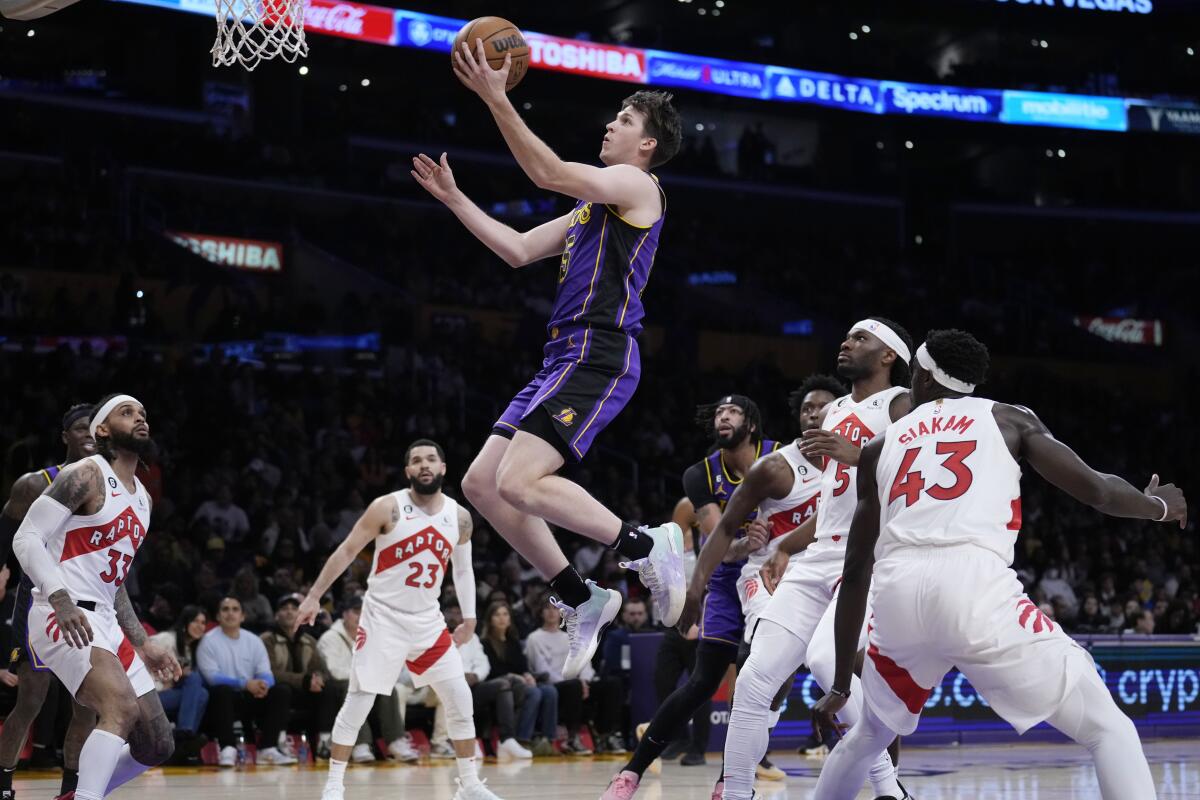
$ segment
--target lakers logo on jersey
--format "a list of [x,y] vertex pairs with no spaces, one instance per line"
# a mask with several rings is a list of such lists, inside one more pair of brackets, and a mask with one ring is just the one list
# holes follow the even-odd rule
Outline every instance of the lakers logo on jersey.
[[568,427],[572,426],[576,420],[577,416],[577,412],[572,407],[565,407],[556,414],[552,415],[553,419],[565,426]]
[[586,225],[590,220],[591,215],[592,203],[588,202],[574,210],[569,220],[569,228],[577,224],[582,225]]

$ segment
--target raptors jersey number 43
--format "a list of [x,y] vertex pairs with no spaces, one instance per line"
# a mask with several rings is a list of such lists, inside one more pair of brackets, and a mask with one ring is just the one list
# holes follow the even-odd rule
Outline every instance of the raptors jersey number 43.
[[439,603],[442,582],[448,567],[451,553],[459,537],[458,504],[452,498],[443,496],[443,505],[437,513],[427,514],[412,501],[409,489],[394,492],[398,510],[398,518],[395,527],[377,537],[374,559],[368,582],[368,597],[394,610],[411,613],[434,613],[440,616]]
[[881,527],[875,555],[880,559],[895,548],[904,546],[974,544],[996,553],[1010,566],[1013,560],[1015,541],[1021,526],[1020,467],[1011,455],[993,415],[994,402],[985,398],[965,397],[927,402],[888,429],[878,466]]

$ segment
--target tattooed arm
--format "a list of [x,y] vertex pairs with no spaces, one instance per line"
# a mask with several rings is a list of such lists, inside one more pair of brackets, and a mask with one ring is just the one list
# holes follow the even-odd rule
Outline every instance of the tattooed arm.
[[61,532],[74,513],[85,515],[95,513],[103,507],[104,499],[103,477],[99,466],[87,458],[66,468],[48,489],[32,503],[14,539],[13,549],[23,569],[53,606],[58,624],[68,644],[82,648],[92,641],[93,635],[87,617],[70,598],[61,573],[46,547],[47,540]]
[[158,643],[150,642],[141,624],[125,587],[120,586],[113,601],[118,622],[123,632],[154,677],[164,684],[170,685],[182,677],[182,670],[174,653]]
[[146,633],[139,620],[125,587],[121,586],[117,591],[114,602],[114,606],[118,622],[125,635],[135,648],[142,648],[148,640]]
[[399,519],[399,506],[391,494],[376,498],[358,520],[348,536],[331,555],[310,589],[298,612],[298,625],[311,624],[319,611],[321,598],[337,578],[342,575],[359,553],[377,536],[395,526]]
[[472,549],[470,540],[473,530],[473,520],[469,511],[460,506],[458,510],[458,518],[460,536],[458,544],[452,551],[450,555],[454,585],[464,620],[453,633],[454,640],[460,646],[469,641],[475,630],[477,613],[476,598],[476,581],[473,569]]

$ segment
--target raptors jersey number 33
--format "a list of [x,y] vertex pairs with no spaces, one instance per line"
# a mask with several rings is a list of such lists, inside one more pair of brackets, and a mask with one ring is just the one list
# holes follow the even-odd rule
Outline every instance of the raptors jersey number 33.
[[368,594],[371,599],[394,610],[410,613],[435,613],[440,617],[439,600],[443,578],[449,566],[450,555],[459,537],[458,504],[452,498],[444,496],[442,508],[435,514],[426,514],[412,500],[409,489],[393,493],[399,510],[395,527],[377,537],[374,559],[368,582]]
[[[147,534],[151,509],[147,491],[135,477],[135,490],[131,494],[116,476],[107,460],[101,454],[90,457],[102,472],[104,484],[104,504],[98,513],[90,515],[72,515],[62,533],[47,541],[47,549],[56,560],[71,599],[92,601],[112,607],[117,590],[127,577],[135,557]],[[35,587],[33,593],[34,601],[46,601],[40,589]]]

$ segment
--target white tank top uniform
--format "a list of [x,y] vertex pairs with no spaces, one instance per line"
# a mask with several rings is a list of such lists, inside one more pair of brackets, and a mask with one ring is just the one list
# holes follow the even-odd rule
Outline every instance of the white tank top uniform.
[[[857,468],[829,459],[821,473],[815,541],[789,562],[789,568],[759,616],[785,627],[808,645],[826,612],[832,617],[832,602],[841,579],[847,535],[857,502],[856,481]],[[856,402],[847,394],[827,406],[822,428],[839,434],[857,447],[863,447],[891,425],[890,406],[895,397],[907,391],[904,387],[890,387]],[[826,627],[832,628],[832,618]]]
[[89,515],[71,514],[64,528],[47,540],[46,547],[62,576],[70,596],[88,616],[95,640],[80,650],[67,644],[55,620],[55,613],[40,588],[34,586],[28,624],[30,644],[36,658],[50,668],[74,696],[91,668],[91,648],[97,647],[115,654],[124,668],[138,696],[154,690],[153,680],[118,624],[114,607],[115,594],[127,577],[132,564],[147,535],[151,512],[150,497],[136,476],[132,492],[120,481],[105,456],[95,455],[89,458],[102,471],[105,501],[99,512]]
[[1021,524],[1020,467],[1009,450],[993,414],[994,401],[965,396],[926,403],[888,429],[877,469],[881,521],[872,586],[868,657],[863,670],[864,700],[883,721],[903,735],[915,730],[921,710],[948,671],[956,665],[991,707],[1020,733],[1046,719],[1093,665],[1092,658],[1029,600],[1011,566]]
[[763,588],[760,573],[761,567],[777,552],[780,539],[815,513],[818,505],[822,471],[819,466],[809,461],[802,455],[795,441],[775,451],[791,466],[793,482],[791,489],[785,497],[780,499],[769,498],[760,503],[756,517],[765,521],[769,528],[771,538],[765,547],[749,556],[738,580],[738,590],[746,622],[744,638],[750,642],[757,619],[771,596]]
[[450,555],[459,538],[459,507],[456,501],[444,495],[442,505],[435,513],[426,513],[413,500],[408,489],[392,493],[399,511],[397,524],[390,530],[378,536],[351,666],[351,690],[390,694],[406,665],[416,687],[463,675],[462,663],[443,618],[439,603],[443,579],[450,566]]

